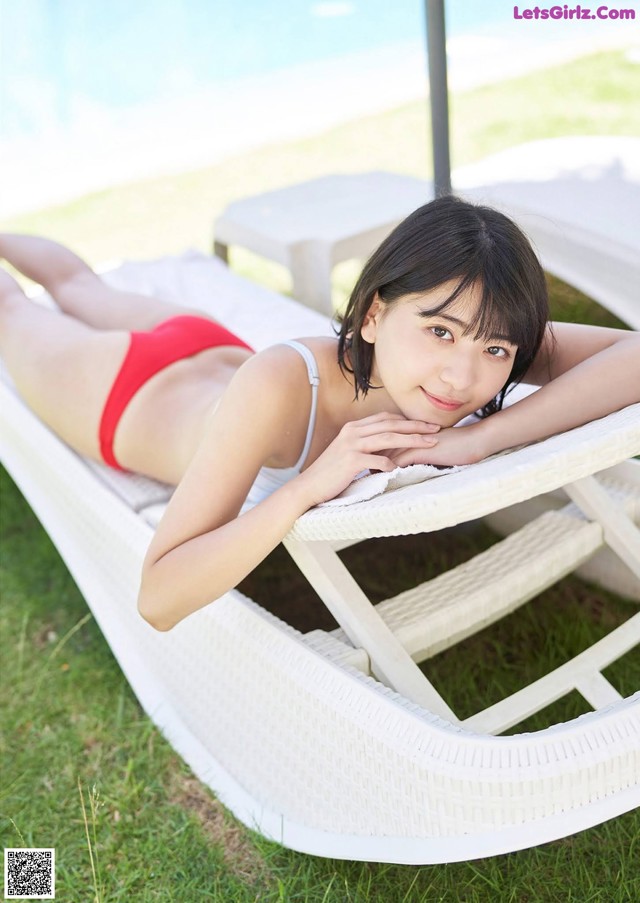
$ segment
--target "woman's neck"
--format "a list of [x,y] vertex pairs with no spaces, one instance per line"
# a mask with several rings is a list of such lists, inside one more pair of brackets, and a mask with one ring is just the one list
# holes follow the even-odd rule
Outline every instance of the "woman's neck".
[[[383,386],[371,388],[366,394],[359,390],[357,400],[355,396],[355,386],[353,374],[340,368],[335,348],[333,354],[332,384],[328,389],[328,402],[331,408],[333,418],[342,425],[348,422],[358,420],[378,413],[385,412],[396,413],[398,409]],[[347,351],[345,356],[347,365],[351,366]]]

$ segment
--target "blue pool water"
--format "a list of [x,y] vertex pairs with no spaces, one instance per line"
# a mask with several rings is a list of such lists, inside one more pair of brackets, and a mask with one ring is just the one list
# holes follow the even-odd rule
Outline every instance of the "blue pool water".
[[[178,0],[0,0],[0,108],[0,139],[33,136],[54,128],[68,128],[90,108],[113,111],[175,98],[205,87],[263,75],[310,62],[319,62],[407,42],[424,40],[424,4],[419,0]],[[488,27],[508,16],[512,5],[504,0],[489,0],[479,4],[464,0],[450,0],[447,10],[449,35],[456,35]]]

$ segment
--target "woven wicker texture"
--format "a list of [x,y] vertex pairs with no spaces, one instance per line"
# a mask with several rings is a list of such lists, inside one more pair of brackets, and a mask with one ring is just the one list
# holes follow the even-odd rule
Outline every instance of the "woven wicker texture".
[[420,661],[448,647],[512,611],[564,576],[589,557],[602,543],[602,529],[598,524],[581,521],[556,512],[548,512],[521,530],[465,563],[433,579],[378,604],[376,609],[415,660]]

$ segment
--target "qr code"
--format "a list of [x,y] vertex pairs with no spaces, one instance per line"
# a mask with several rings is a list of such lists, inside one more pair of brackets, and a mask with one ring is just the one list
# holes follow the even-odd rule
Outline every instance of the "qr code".
[[55,850],[51,848],[31,848],[21,849],[5,849],[5,879],[4,896],[8,899],[55,899]]

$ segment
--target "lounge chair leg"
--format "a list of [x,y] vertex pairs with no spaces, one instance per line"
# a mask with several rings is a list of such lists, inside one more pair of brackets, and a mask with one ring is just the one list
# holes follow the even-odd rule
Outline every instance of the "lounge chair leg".
[[225,263],[228,263],[228,245],[219,242],[215,240],[213,244],[213,249],[214,255],[220,259]]
[[293,297],[304,304],[329,316],[333,316],[331,277],[332,268],[331,251],[330,246],[317,242],[302,242],[290,247],[290,260],[289,265],[292,275],[292,289]]
[[379,680],[429,711],[453,723],[458,723],[458,719],[444,700],[427,679],[382,619],[328,542],[307,543],[285,538],[284,546],[356,648],[363,647],[370,657],[372,672]]
[[618,505],[614,503],[608,494],[599,484],[595,477],[589,476],[563,487],[573,502],[590,518],[599,522],[603,528],[605,541],[640,580],[640,530]]

